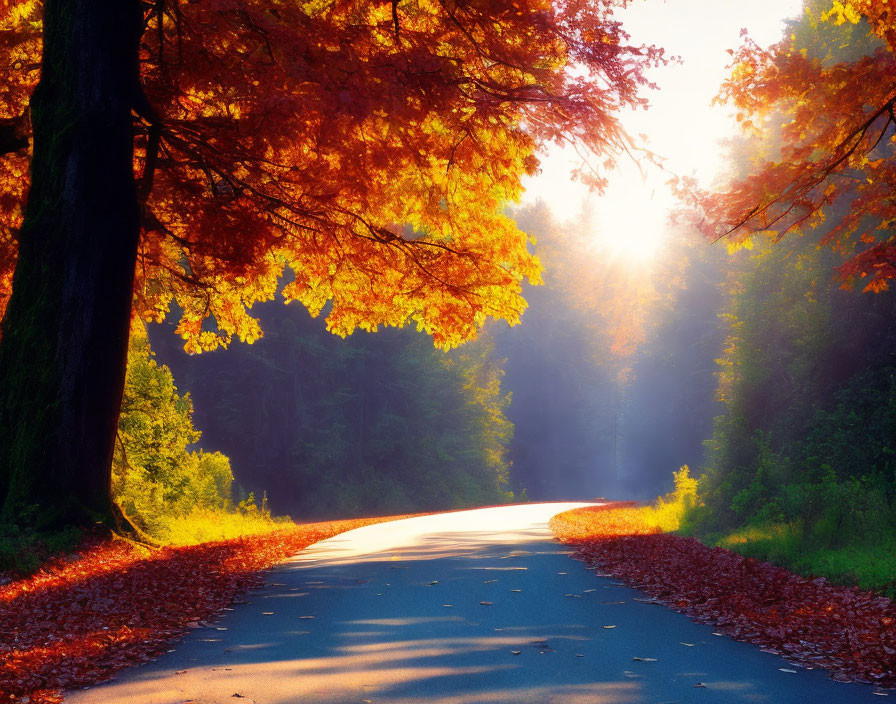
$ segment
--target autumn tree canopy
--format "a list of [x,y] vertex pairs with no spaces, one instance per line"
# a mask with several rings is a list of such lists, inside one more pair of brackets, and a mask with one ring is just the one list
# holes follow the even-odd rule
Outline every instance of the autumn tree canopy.
[[[663,60],[661,49],[632,46],[613,12],[625,0],[336,0],[203,0],[199,2],[116,0],[46,0],[0,4],[0,66],[7,67],[0,88],[0,306],[5,307],[0,348],[0,519],[37,506],[51,509],[51,524],[109,512],[109,472],[124,379],[130,314],[160,320],[175,302],[182,312],[179,329],[191,352],[261,335],[250,306],[275,295],[282,272],[288,270],[283,295],[318,314],[328,305],[327,327],[336,334],[413,322],[446,348],[471,338],[489,315],[516,323],[523,309],[522,280],[539,281],[540,265],[527,249],[527,238],[502,212],[520,194],[522,177],[538,169],[537,149],[551,142],[571,144],[599,159],[611,158],[627,142],[615,112],[643,105],[644,68]],[[603,180],[588,162],[581,175],[599,186]]]
[[[135,171],[143,204],[142,232],[136,269],[135,306],[141,317],[159,319],[175,301],[183,311],[179,329],[190,350],[208,349],[237,337],[250,341],[260,336],[259,326],[247,311],[255,301],[272,298],[285,265],[291,273],[283,295],[318,313],[332,300],[326,324],[336,334],[414,321],[445,347],[472,337],[487,315],[516,321],[522,311],[521,280],[539,278],[539,264],[527,251],[525,236],[503,214],[504,204],[520,196],[520,178],[537,170],[536,150],[549,142],[573,143],[599,154],[613,153],[626,139],[613,113],[621,108],[641,105],[642,68],[662,57],[658,50],[633,47],[614,18],[615,0],[562,2],[417,0],[409,2],[265,2],[228,0],[196,3],[158,2],[146,4],[139,56],[143,95],[135,104],[136,138]],[[2,65],[10,67],[0,90],[0,117],[12,121],[23,113],[39,76],[40,4],[7,4],[0,19]],[[4,190],[0,204],[0,297],[9,295],[22,200],[27,186],[28,152],[21,149],[0,160]]]
[[[733,54],[732,72],[719,97],[737,108],[737,117],[749,134],[765,140],[765,152],[719,194],[692,193],[704,211],[704,230],[713,240],[728,236],[740,242],[756,233],[765,233],[776,239],[788,233],[818,231],[821,242],[852,255],[837,271],[847,284],[859,279],[866,290],[882,291],[896,275],[896,235],[892,234],[896,211],[896,160],[894,156],[896,117],[896,18],[887,0],[807,1],[804,16],[781,42],[766,50],[747,38]],[[845,217],[828,217],[833,206],[846,211]]]

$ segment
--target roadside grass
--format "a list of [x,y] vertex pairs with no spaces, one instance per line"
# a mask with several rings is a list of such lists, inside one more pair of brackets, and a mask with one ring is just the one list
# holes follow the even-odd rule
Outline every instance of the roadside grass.
[[[196,506],[186,513],[163,513],[153,517],[151,529],[143,524],[143,516],[137,516],[137,525],[159,546],[181,547],[211,542],[272,533],[294,525],[289,516],[271,516],[265,497],[259,506],[252,495],[238,504],[218,507]],[[23,525],[11,524],[0,524],[0,584],[36,573],[42,566],[76,551],[86,541],[92,541],[103,533],[70,528],[53,531],[35,531],[27,525],[27,516]]]
[[561,540],[568,542],[591,539],[595,536],[612,537],[669,533],[679,530],[687,513],[696,500],[697,481],[689,476],[689,468],[685,464],[674,475],[674,488],[672,492],[656,499],[651,505],[638,505],[632,501],[613,502],[590,509],[567,511],[551,519],[551,527]]
[[782,566],[803,576],[824,577],[833,583],[848,586],[855,586],[896,598],[896,535],[852,535],[846,543],[835,548],[816,544],[811,535],[807,536],[796,525],[785,523],[767,523],[742,528],[727,534],[705,536],[705,542],[743,555]]
[[[691,511],[698,503],[697,480],[690,477],[688,469],[685,465],[674,474],[675,486],[674,491],[646,506],[620,505],[610,513],[590,520],[600,520],[604,534],[611,535],[642,534],[654,532],[673,533],[696,538],[710,547],[717,547],[785,568],[803,577],[824,577],[833,584],[869,590],[892,598],[896,598],[896,536],[891,531],[879,529],[862,533],[839,531],[832,525],[822,523],[807,532],[795,523],[779,522],[755,523],[727,533],[701,534],[690,524]],[[885,525],[881,520],[874,525]]]
[[212,541],[227,540],[252,535],[261,535],[271,533],[293,525],[289,517],[272,517],[265,511],[256,510],[240,511],[223,511],[204,508],[196,508],[186,515],[165,517],[160,523],[157,537],[164,545],[175,546],[195,545]]

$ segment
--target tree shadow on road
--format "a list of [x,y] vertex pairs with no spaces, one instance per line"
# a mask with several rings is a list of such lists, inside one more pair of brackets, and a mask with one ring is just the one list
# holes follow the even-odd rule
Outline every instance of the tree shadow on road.
[[568,548],[544,540],[537,531],[502,542],[502,531],[473,530],[449,535],[423,535],[411,547],[366,552],[348,548],[349,534],[315,546],[269,573],[267,585],[222,615],[213,626],[193,633],[159,661],[123,676],[121,682],[69,696],[74,704],[110,701],[154,704],[232,701],[237,695],[261,703],[398,702],[428,704],[472,704],[480,702],[549,702],[553,704],[632,704],[670,702],[765,702],[779,704],[870,700],[871,688],[832,682],[821,672],[782,673],[788,664],[753,647],[712,635],[712,629],[659,606],[635,601],[639,593],[608,579],[598,578],[568,556]]

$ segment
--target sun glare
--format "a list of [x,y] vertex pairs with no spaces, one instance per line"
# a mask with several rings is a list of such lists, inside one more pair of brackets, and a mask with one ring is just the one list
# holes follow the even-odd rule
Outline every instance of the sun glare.
[[633,265],[647,264],[656,256],[666,239],[667,213],[672,204],[666,190],[643,180],[638,172],[628,174],[624,168],[603,197],[594,199],[592,203],[594,243],[597,247],[607,252],[611,258]]
[[719,143],[737,130],[729,107],[711,104],[728,72],[729,49],[741,43],[740,30],[745,27],[756,41],[766,46],[780,39],[784,19],[801,13],[801,0],[755,0],[749,3],[726,3],[715,0],[677,0],[673,3],[630,3],[619,15],[635,43],[657,44],[682,60],[651,71],[650,77],[661,89],[644,93],[652,105],[648,111],[630,111],[619,116],[623,127],[631,136],[644,135],[636,139],[663,160],[664,172],[641,159],[646,178],[624,155],[619,158],[617,171],[607,175],[611,186],[603,196],[594,196],[580,183],[570,180],[570,171],[581,166],[581,158],[572,150],[555,147],[542,154],[541,174],[525,179],[525,202],[545,201],[560,222],[575,216],[585,199],[594,217],[595,245],[634,263],[650,261],[665,238],[667,211],[678,206],[666,182],[674,175],[695,177],[704,185],[710,185],[724,164],[724,150]]

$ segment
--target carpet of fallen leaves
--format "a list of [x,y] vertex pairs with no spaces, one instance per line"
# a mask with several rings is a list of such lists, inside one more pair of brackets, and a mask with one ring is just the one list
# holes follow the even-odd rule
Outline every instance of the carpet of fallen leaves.
[[808,668],[828,669],[836,680],[874,683],[884,687],[896,687],[896,604],[891,600],[857,588],[834,586],[823,578],[804,578],[787,570],[719,548],[710,548],[694,539],[658,532],[639,521],[638,509],[613,504],[564,512],[553,518],[550,526],[560,541],[578,547],[577,553],[588,565],[644,591],[656,601],[701,622],[714,624],[717,630],[739,640],[758,644],[763,650],[784,656],[790,662]]
[[295,525],[267,534],[184,547],[162,549],[147,555],[122,540],[94,539],[84,544],[77,553],[52,561],[32,577],[0,585],[0,702],[54,703],[62,701],[61,690],[98,683],[125,667],[153,659],[167,650],[171,641],[213,616],[240,594],[262,582],[260,572],[313,543],[358,527],[406,516]]

